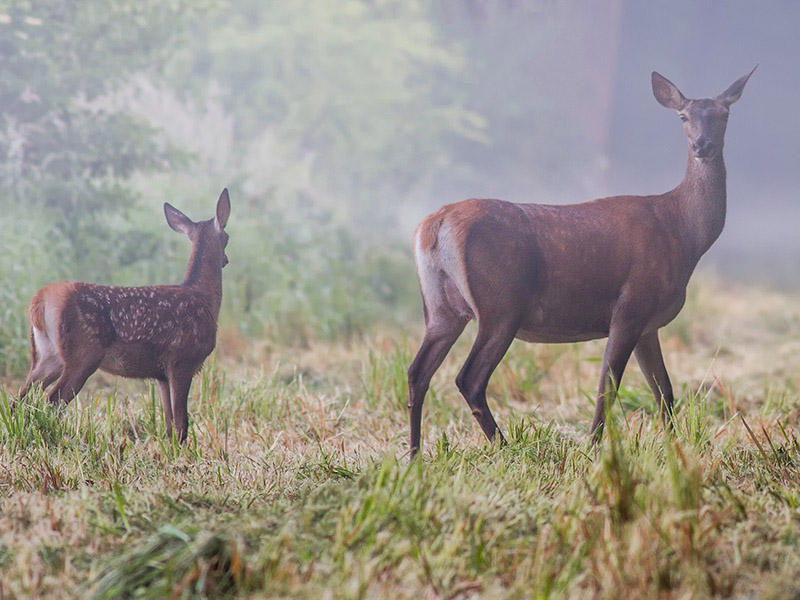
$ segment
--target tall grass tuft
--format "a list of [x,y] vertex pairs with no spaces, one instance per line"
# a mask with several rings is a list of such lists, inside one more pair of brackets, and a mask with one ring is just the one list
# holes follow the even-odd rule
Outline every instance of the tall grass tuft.
[[97,578],[94,584],[90,586],[91,598],[97,599],[140,598],[218,598],[233,597],[245,583],[244,547],[242,538],[222,532],[187,532],[171,526],[163,526],[140,546],[117,557]]

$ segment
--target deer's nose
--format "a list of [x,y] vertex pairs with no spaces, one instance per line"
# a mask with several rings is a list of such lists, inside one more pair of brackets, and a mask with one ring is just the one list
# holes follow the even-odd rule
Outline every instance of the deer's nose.
[[698,157],[703,158],[708,156],[712,151],[714,146],[712,142],[705,137],[701,137],[692,143],[692,149]]

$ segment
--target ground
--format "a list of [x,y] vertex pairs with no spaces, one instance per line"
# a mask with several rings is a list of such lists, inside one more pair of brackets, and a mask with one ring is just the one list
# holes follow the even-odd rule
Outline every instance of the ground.
[[661,333],[665,356],[678,397],[675,435],[667,434],[656,417],[654,402],[633,363],[600,447],[592,449],[588,434],[603,343],[540,346],[516,342],[490,384],[490,404],[510,443],[504,448],[487,444],[453,382],[475,330],[469,328],[435,378],[424,409],[422,461],[408,461],[405,371],[422,336],[419,322],[406,331],[376,331],[366,339],[293,348],[243,340],[232,328],[222,328],[218,351],[194,381],[190,403],[191,433],[185,448],[166,440],[157,392],[150,384],[96,375],[74,403],[61,412],[48,409],[41,397],[10,415],[6,406],[20,382],[6,381],[0,409],[0,598],[234,597],[279,598],[800,598],[800,445],[800,298],[726,283],[700,273],[681,316]]

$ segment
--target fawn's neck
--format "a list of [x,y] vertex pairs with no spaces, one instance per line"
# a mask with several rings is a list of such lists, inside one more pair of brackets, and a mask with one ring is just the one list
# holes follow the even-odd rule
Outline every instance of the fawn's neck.
[[201,236],[194,245],[187,269],[186,277],[181,285],[185,287],[190,287],[209,297],[212,306],[218,314],[221,305],[222,291],[222,269],[221,258],[218,252],[214,252],[205,238]]

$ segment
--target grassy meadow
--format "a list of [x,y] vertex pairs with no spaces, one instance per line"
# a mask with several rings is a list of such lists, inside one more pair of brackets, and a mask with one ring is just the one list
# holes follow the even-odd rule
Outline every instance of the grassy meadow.
[[408,462],[405,371],[421,336],[420,317],[404,331],[395,326],[343,341],[311,341],[302,348],[267,342],[245,342],[232,326],[221,329],[218,348],[194,382],[190,398],[190,435],[185,448],[166,440],[157,390],[147,383],[95,375],[77,399],[63,411],[50,410],[41,396],[10,414],[7,405],[21,381],[7,380],[0,398],[0,598],[588,598],[791,598],[800,596],[800,508],[798,422],[800,411],[800,301],[789,296],[725,283],[700,272],[683,313],[661,334],[677,397],[676,436],[665,435],[654,413],[654,403],[636,367],[630,369],[600,448],[591,449],[587,433],[603,342],[569,345],[533,345],[516,342],[490,383],[491,405],[511,444],[504,448],[488,445],[452,383],[475,330],[469,328],[435,378],[424,409],[422,460]]
[[[733,114],[727,143],[731,220],[717,249],[739,276],[797,284],[795,120],[784,118],[795,105],[799,81],[791,76],[800,3],[727,6],[723,20],[711,3],[527,2],[175,0],[0,0],[0,598],[257,598],[461,600],[477,598],[671,598],[800,599],[800,297],[729,282],[706,271],[695,275],[684,312],[662,332],[662,345],[677,397],[674,436],[664,431],[643,378],[632,363],[598,448],[588,438],[604,341],[565,346],[515,343],[490,382],[490,404],[509,445],[489,445],[453,384],[476,330],[470,326],[434,379],[424,410],[421,460],[409,461],[406,372],[424,331],[409,242],[415,222],[444,204],[475,196],[552,203],[581,201],[610,193],[659,193],[680,182],[686,150],[678,119],[657,107],[648,84],[653,68],[665,72],[694,96],[718,92],[757,61],[763,65]],[[179,283],[186,268],[189,243],[164,223],[165,200],[193,219],[208,219],[222,187],[230,187],[232,208],[217,349],[191,386],[189,441],[182,447],[167,438],[155,385],[95,374],[70,406],[53,411],[40,393],[9,411],[27,369],[26,303],[42,284],[65,279],[116,285]]]

